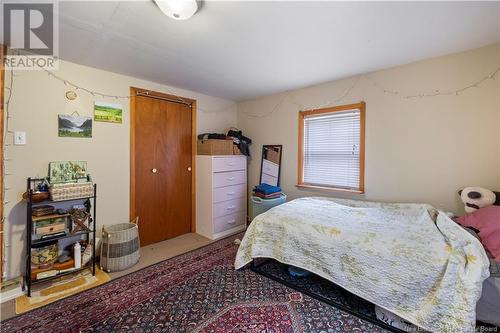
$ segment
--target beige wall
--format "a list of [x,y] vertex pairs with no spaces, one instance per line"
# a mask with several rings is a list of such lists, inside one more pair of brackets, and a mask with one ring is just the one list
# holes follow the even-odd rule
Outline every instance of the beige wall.
[[[366,101],[366,194],[360,195],[341,195],[359,199],[408,202],[428,202],[442,209],[458,212],[463,211],[456,192],[461,187],[475,185],[500,190],[500,96],[499,86],[500,76],[499,72],[495,80],[488,80],[478,87],[466,91],[458,95],[408,99],[385,93],[365,77],[361,77],[350,93],[341,100],[336,101],[357,81],[357,77],[323,84],[290,92],[238,103],[238,124],[245,134],[253,139],[252,152],[253,156],[249,170],[249,185],[257,184],[260,170],[260,155],[263,144],[283,144],[283,162],[281,185],[290,199],[303,196],[322,195],[342,196],[338,193],[315,191],[307,191],[296,188],[298,111],[327,104],[334,105]],[[423,61],[368,74],[388,90],[397,90],[406,95],[459,89],[492,73],[500,65],[499,44],[479,49]]]
[[[6,193],[6,199],[10,201],[6,206],[7,219],[5,236],[6,244],[6,269],[8,277],[19,276],[21,269],[21,260],[24,250],[26,206],[20,202],[21,196],[25,189],[26,178],[30,176],[46,176],[49,162],[59,160],[87,160],[89,171],[98,185],[98,226],[127,221],[129,212],[129,100],[119,100],[124,109],[124,124],[117,124],[94,122],[92,139],[74,138],[59,138],[57,132],[57,114],[69,114],[76,110],[82,115],[92,115],[94,97],[77,90],[78,100],[71,102],[65,98],[65,91],[70,89],[62,83],[39,71],[15,72],[13,94],[10,106],[10,130],[27,131],[27,144],[23,146],[8,146],[6,152],[6,171],[12,174],[6,178],[5,182],[10,188]],[[116,95],[128,95],[130,85],[192,98],[198,100],[197,125],[198,133],[209,131],[225,131],[228,127],[236,125],[236,106],[234,102],[189,91],[169,87],[129,77],[66,62],[62,62],[57,74],[74,83],[101,92]],[[95,97],[96,99],[115,103],[114,99]]]

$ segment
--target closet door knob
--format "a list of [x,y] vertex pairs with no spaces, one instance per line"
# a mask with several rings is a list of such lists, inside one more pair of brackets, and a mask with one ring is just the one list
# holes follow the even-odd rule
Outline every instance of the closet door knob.
[[159,171],[155,168],[154,168],[150,170],[152,171],[151,172],[154,174],[155,174]]
[[193,168],[189,167],[186,169],[190,172],[193,170],[191,169]]

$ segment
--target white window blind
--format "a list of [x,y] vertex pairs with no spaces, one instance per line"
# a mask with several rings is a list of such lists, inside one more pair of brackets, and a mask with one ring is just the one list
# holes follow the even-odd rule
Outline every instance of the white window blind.
[[355,190],[360,190],[360,110],[349,110],[347,111],[342,111],[310,116],[304,118],[303,167],[303,183],[311,185],[324,186]]

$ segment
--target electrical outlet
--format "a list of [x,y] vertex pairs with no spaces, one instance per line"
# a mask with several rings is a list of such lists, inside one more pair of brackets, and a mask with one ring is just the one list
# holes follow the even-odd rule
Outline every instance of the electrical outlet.
[[22,131],[15,131],[14,134],[14,144],[17,145],[25,145],[26,143],[26,132]]

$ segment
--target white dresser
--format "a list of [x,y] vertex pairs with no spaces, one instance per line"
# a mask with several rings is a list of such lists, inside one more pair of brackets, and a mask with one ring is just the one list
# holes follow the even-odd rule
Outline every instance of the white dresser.
[[247,218],[247,157],[243,155],[223,155],[219,156],[203,155],[197,155],[196,174],[196,232],[201,235],[214,240],[245,230]]

